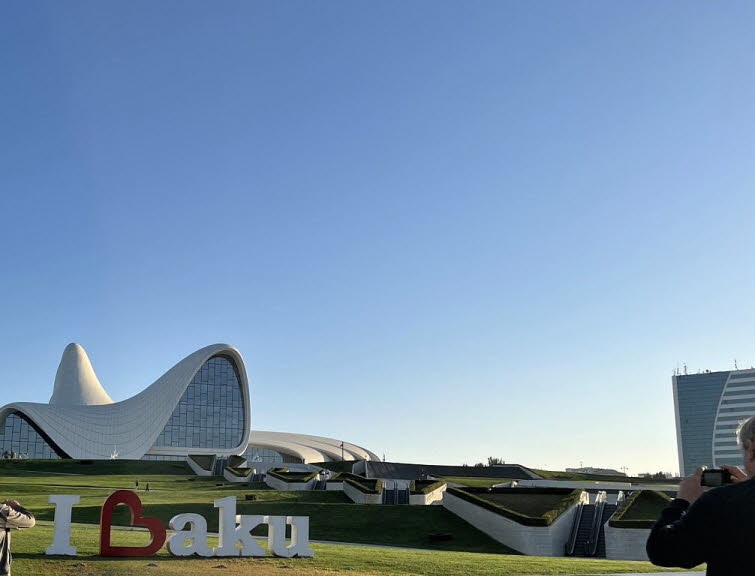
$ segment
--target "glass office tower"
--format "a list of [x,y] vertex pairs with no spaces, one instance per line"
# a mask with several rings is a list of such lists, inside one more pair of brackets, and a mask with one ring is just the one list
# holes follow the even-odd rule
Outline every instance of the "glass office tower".
[[717,467],[722,464],[743,465],[741,452],[736,440],[736,430],[740,423],[755,414],[755,370],[737,370],[683,375],[675,375],[672,379],[676,421],[679,464],[681,474],[688,475],[701,465]]

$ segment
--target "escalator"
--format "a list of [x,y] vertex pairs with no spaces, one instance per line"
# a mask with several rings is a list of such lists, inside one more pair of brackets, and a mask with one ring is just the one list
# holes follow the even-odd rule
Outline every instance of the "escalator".
[[617,504],[607,504],[605,492],[601,492],[596,496],[594,504],[582,504],[576,514],[570,538],[567,543],[565,552],[566,556],[589,557],[600,557],[605,558],[606,554],[605,539],[605,524],[617,509]]

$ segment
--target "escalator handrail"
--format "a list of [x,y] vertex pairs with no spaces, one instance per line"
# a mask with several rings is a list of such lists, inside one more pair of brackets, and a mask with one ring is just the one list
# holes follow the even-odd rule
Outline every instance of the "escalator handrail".
[[590,556],[595,556],[599,542],[600,532],[602,525],[602,518],[606,501],[606,492],[602,492],[597,495],[596,502],[595,515],[593,519],[593,524],[590,537],[587,543],[587,554]]
[[575,515],[575,520],[571,532],[569,539],[566,545],[566,550],[565,552],[566,556],[573,556],[575,550],[579,527],[581,520],[584,508],[584,503],[580,501],[577,508]]

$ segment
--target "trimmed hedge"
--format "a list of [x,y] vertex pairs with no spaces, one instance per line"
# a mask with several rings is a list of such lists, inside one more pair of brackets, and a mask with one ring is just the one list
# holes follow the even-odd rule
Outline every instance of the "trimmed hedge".
[[292,472],[285,468],[273,468],[268,470],[266,474],[287,483],[305,483],[313,479],[317,476],[318,472]]
[[[500,488],[492,489],[468,487],[463,489],[448,487],[447,493],[519,523],[528,526],[548,526],[570,507],[579,501],[583,491],[582,489],[517,488]],[[539,516],[530,516],[506,507],[498,503],[492,502],[479,496],[485,494],[518,494],[522,496],[552,495],[563,495],[562,500],[552,509]]]
[[[622,503],[618,508],[609,521],[609,526],[617,528],[630,528],[647,529],[652,528],[658,516],[663,508],[671,501],[671,497],[659,491],[644,490],[634,492],[627,498]],[[656,518],[632,518],[639,512],[641,508],[643,512],[654,514]]]
[[410,490],[411,494],[418,494],[425,495],[430,493],[446,484],[448,482],[441,480],[437,481],[429,480],[417,480],[410,482]]
[[326,483],[335,482],[341,483],[345,480],[341,477],[341,473],[334,473],[336,474],[332,474],[327,480]]
[[380,494],[382,491],[382,480],[378,479],[370,479],[350,473],[341,473],[339,476],[339,481],[344,481],[361,492],[367,494]]

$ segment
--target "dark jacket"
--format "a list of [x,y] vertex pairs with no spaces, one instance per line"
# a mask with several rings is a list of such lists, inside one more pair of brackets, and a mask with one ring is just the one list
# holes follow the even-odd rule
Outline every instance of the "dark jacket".
[[755,478],[745,481],[709,490],[690,505],[686,500],[674,499],[664,508],[659,519],[653,527],[647,542],[648,557],[657,566],[691,568],[707,562],[707,576],[730,576],[738,574],[755,574]]
[[29,511],[19,506],[13,508],[3,504],[0,507],[0,575],[5,575],[10,574],[11,559],[10,546],[10,529],[29,528],[35,526],[35,518]]

